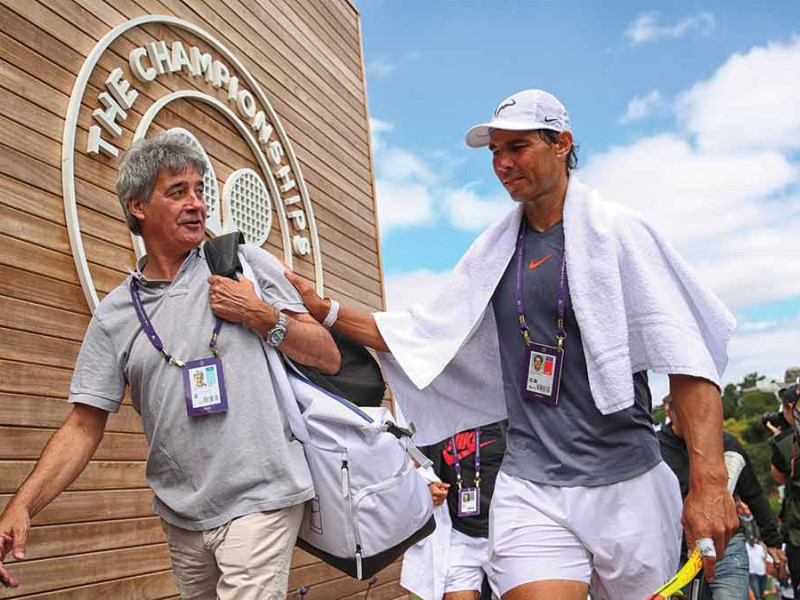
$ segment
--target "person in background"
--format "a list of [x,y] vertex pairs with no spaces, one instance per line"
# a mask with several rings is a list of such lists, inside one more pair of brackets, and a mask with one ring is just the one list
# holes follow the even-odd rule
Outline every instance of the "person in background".
[[795,384],[780,391],[783,415],[789,426],[770,439],[772,471],[772,475],[777,484],[784,485],[784,498],[781,510],[782,531],[786,544],[786,554],[795,597],[800,597],[800,471],[797,467],[798,445],[796,429],[798,425],[798,414],[797,416],[799,385]]
[[766,585],[766,561],[767,555],[762,544],[758,542],[755,538],[751,537],[747,540],[746,550],[748,557],[749,584],[755,596],[756,600],[763,600],[763,595]]
[[[770,554],[778,565],[786,562],[786,557],[780,549],[783,541],[778,529],[778,523],[761,488],[746,452],[737,439],[729,432],[723,431],[723,451],[735,451],[745,459],[745,466],[739,477],[734,493],[752,514],[761,531],[762,538],[767,542]],[[714,600],[743,600],[747,599],[748,578],[746,540],[744,527],[740,526],[729,541],[724,559],[717,564],[715,580],[710,583],[711,593]],[[674,410],[671,395],[662,400],[669,422],[658,433],[662,456],[679,479],[682,497],[686,497],[690,486],[689,469],[689,456],[684,439],[683,423],[680,417]],[[683,563],[687,557],[687,547],[684,539],[681,555]]]
[[432,461],[433,472],[442,480],[429,485],[435,506],[447,501],[452,524],[451,543],[449,553],[449,563],[445,580],[444,600],[475,600],[480,594],[484,576],[491,576],[489,565],[489,512],[495,483],[506,449],[506,424],[502,422],[463,431],[435,445],[421,449]]

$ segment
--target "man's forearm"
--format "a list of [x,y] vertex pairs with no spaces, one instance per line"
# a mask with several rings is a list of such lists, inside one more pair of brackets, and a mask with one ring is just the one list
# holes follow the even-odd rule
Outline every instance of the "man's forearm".
[[93,455],[102,439],[108,413],[83,405],[75,405],[68,419],[54,435],[45,447],[34,470],[9,503],[7,510],[22,508],[32,517],[39,512],[73,482],[86,466]]
[[[337,319],[332,328],[347,337],[377,351],[386,352],[390,351],[378,328],[373,314],[344,306],[340,306]],[[324,321],[330,309],[330,300],[319,299],[318,303],[313,309],[309,307],[314,318],[320,322]]]
[[[292,360],[300,364],[313,367],[327,374],[334,374],[339,371],[341,363],[341,357],[335,343],[327,330],[314,321],[306,321],[299,314],[287,315],[285,340],[280,344],[280,350]],[[248,314],[245,324],[265,338],[275,326],[278,320],[278,311],[273,307],[265,303],[261,302],[259,307]],[[307,316],[307,320],[311,320],[311,316]]]
[[680,421],[690,460],[690,488],[708,483],[727,485],[727,474],[723,459],[722,426],[722,408],[719,392],[713,384],[703,379],[680,375],[670,375],[670,388],[674,406]]

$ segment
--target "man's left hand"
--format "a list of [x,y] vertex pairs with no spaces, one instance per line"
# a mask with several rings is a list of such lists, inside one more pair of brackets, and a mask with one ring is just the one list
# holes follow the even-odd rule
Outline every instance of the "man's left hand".
[[728,491],[725,481],[722,479],[714,484],[710,482],[704,485],[691,488],[684,504],[684,509],[682,521],[686,534],[686,538],[690,549],[694,548],[698,539],[707,538],[713,540],[716,557],[703,556],[703,563],[706,577],[709,582],[714,578],[716,565],[724,556],[727,545],[730,539],[739,526],[739,521],[732,496]]
[[768,547],[767,550],[768,555],[771,557],[775,566],[775,576],[778,577],[784,572],[784,566],[787,562],[787,558],[784,552],[780,548],[772,547]]
[[216,275],[211,275],[208,280],[209,286],[209,297],[210,305],[214,314],[232,323],[243,323],[248,314],[259,307],[260,301],[255,293],[252,282],[238,274],[237,281]]

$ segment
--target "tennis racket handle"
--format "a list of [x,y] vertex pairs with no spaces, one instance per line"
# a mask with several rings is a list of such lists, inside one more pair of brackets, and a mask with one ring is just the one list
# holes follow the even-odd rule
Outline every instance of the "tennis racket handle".
[[731,451],[726,451],[723,456],[728,476],[727,486],[729,493],[733,495],[734,490],[738,481],[740,475],[745,465],[745,460],[743,456],[737,452]]

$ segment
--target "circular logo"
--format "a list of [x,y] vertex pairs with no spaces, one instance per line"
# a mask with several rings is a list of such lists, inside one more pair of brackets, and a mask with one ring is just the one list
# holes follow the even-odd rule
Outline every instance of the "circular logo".
[[142,238],[132,235],[130,247],[118,234],[118,222],[124,218],[113,189],[119,157],[132,143],[157,131],[172,130],[184,132],[201,150],[208,166],[204,180],[208,235],[213,236],[239,229],[249,243],[264,247],[281,257],[288,266],[314,279],[318,293],[323,294],[323,276],[320,246],[312,207],[296,156],[284,129],[263,90],[239,59],[213,35],[189,22],[174,17],[153,15],[132,19],[114,28],[99,41],[82,66],[72,91],[65,124],[62,148],[62,184],[66,217],[74,261],[90,311],[98,305],[100,294],[108,292],[123,279],[134,258],[146,253]]

